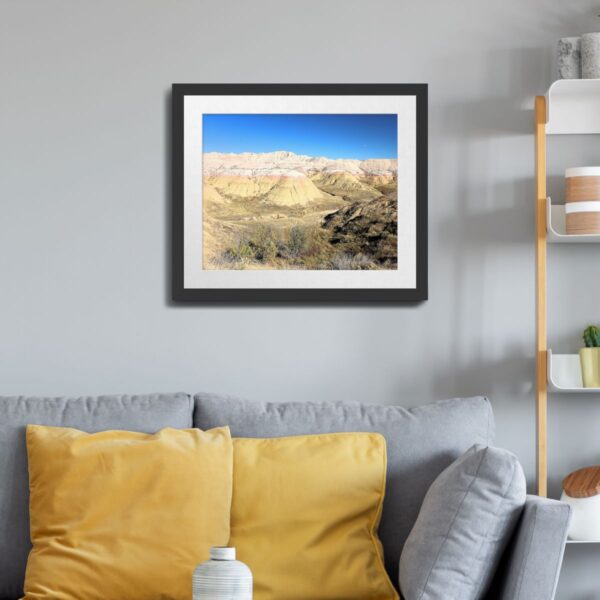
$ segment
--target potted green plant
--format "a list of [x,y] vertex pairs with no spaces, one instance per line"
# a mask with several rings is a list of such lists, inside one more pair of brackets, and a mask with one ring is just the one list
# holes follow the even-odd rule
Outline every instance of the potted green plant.
[[584,329],[583,338],[586,346],[579,351],[580,357],[583,384],[585,388],[596,387],[600,387],[600,328],[592,325]]

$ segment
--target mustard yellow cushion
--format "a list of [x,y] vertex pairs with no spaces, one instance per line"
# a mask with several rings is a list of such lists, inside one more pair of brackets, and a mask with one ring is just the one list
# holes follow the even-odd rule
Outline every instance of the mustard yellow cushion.
[[90,434],[67,428],[27,426],[27,447],[29,464],[31,537],[33,545],[28,561],[24,586],[26,600],[188,600],[192,598],[191,584],[194,567],[208,558],[210,546],[228,544],[232,485],[233,447],[228,427],[206,431],[165,429],[154,435],[119,431]]
[[254,573],[254,600],[396,600],[398,596],[384,569],[382,551],[377,534],[385,488],[386,468],[386,450],[384,438],[380,434],[364,433],[341,433],[266,439],[234,439],[234,480],[230,544],[236,547],[239,559],[247,563]]

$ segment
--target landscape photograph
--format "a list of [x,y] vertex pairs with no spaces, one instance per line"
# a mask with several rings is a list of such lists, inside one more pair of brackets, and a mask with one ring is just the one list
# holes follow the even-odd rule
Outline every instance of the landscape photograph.
[[393,114],[203,114],[203,268],[210,270],[393,270],[398,268],[397,209],[397,116]]

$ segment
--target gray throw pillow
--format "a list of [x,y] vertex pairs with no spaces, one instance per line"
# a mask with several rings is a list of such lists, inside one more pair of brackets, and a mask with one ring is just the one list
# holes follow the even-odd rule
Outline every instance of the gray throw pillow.
[[526,483],[523,471],[516,457],[506,450],[476,445],[444,470],[431,485],[424,499],[419,515],[405,544],[400,561],[400,588],[405,600],[477,600],[484,597],[526,501]]

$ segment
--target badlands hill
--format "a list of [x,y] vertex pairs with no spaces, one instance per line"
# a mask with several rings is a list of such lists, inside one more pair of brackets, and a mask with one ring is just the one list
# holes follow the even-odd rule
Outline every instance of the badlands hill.
[[204,154],[204,172],[209,175],[226,173],[232,170],[245,169],[249,171],[269,169],[293,170],[306,174],[322,171],[336,172],[337,171],[353,173],[357,175],[369,175],[373,174],[388,175],[395,175],[397,168],[397,161],[393,159],[369,159],[365,160],[351,159],[331,159],[324,157],[313,157],[305,155],[300,155],[286,151],[278,151],[267,153],[221,153],[213,152]]
[[203,239],[203,262],[206,269],[390,269],[397,268],[397,160],[381,159],[357,160],[306,156],[283,151],[267,153],[206,153],[203,158],[204,188]]
[[395,182],[397,170],[396,159],[378,159],[361,160],[353,159],[333,159],[300,155],[285,151],[267,153],[205,153],[203,166],[205,189],[210,197],[215,199],[214,190],[223,198],[260,200],[265,203],[283,206],[302,205],[342,194],[351,199],[375,198],[382,195],[377,187]]

